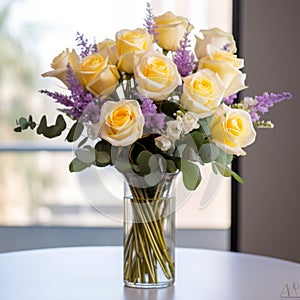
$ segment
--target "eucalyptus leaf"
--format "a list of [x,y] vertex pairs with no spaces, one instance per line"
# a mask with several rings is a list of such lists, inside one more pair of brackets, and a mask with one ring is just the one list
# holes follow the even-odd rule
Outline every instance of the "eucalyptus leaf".
[[174,161],[170,159],[168,159],[166,160],[167,166],[167,172],[171,173],[176,172],[177,168],[177,167]]
[[98,142],[95,146],[95,150],[98,151],[104,151],[110,153],[111,151],[111,144],[105,140],[102,140]]
[[198,186],[200,184],[201,180],[202,179],[200,170],[198,166],[194,163],[184,159],[181,159],[181,162],[180,162],[183,180],[184,186],[189,190],[195,190]]
[[216,161],[224,165],[226,165],[231,164],[231,163],[233,159],[233,155],[231,154],[229,154],[220,149],[219,150],[219,155],[216,159]]
[[66,123],[62,115],[61,114],[57,116],[56,120],[55,125],[48,126],[46,116],[42,116],[40,123],[37,129],[37,134],[41,134],[48,138],[53,138],[61,135],[61,134],[66,128]]
[[119,157],[114,161],[114,165],[117,170],[122,173],[132,172],[132,167],[129,162],[128,159],[128,158],[123,157]]
[[14,130],[16,132],[22,132],[22,128],[19,126],[17,127],[15,127]]
[[96,153],[96,157],[95,159],[96,165],[100,167],[104,167],[108,165],[110,165],[111,161],[111,157],[110,156],[107,152],[103,151],[97,151]]
[[226,177],[230,177],[231,176],[237,181],[242,184],[244,181],[237,173],[233,171],[227,166],[220,164],[222,163],[216,162],[214,163],[220,173],[221,174]]
[[29,125],[28,126],[28,122],[26,118],[22,117],[18,120],[18,123],[22,129],[27,129]]
[[140,153],[138,156],[136,161],[140,171],[143,175],[149,174],[151,172],[151,168],[149,164],[150,158],[154,155],[149,151],[145,150],[141,152]]
[[75,152],[76,157],[81,161],[87,164],[90,164],[94,162],[96,157],[96,153],[95,149],[91,147],[86,146],[83,148],[77,149]]
[[210,125],[209,127],[210,119],[208,118],[204,118],[206,119],[200,119],[199,122],[201,126],[200,128],[201,128],[206,136],[209,136],[211,134]]
[[91,165],[86,163],[85,163],[78,159],[79,158],[74,158],[70,164],[69,165],[69,171],[72,172],[79,172],[85,169]]
[[212,162],[218,158],[220,152],[218,147],[215,144],[211,143],[207,143],[205,144],[204,144],[200,147],[199,154],[202,161],[202,162],[207,163]]
[[78,148],[82,147],[87,141],[88,139],[88,137],[86,137],[80,141],[78,145]]
[[67,141],[69,142],[73,142],[77,140],[81,135],[84,128],[83,124],[80,122],[78,121],[74,123],[69,132],[66,138]]
[[194,142],[198,150],[199,150],[202,144],[204,144],[206,136],[205,134],[200,132],[197,130],[190,132],[189,134],[193,139]]

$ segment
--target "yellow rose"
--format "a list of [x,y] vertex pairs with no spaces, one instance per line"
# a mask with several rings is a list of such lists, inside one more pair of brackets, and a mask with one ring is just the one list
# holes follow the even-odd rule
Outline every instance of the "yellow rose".
[[184,107],[190,111],[197,113],[201,117],[206,117],[212,114],[214,110],[218,108],[223,98],[225,88],[221,80],[217,74],[208,69],[204,69],[198,71],[195,73],[188,76],[183,79],[184,83],[183,88],[183,92],[180,100]]
[[116,45],[116,42],[110,39],[106,39],[97,44],[98,53],[102,55],[104,57],[108,57],[108,63],[112,65],[116,65],[117,64],[118,56]]
[[116,45],[119,58],[118,65],[119,70],[123,72],[129,73],[133,73],[133,63],[135,57],[139,56],[152,47],[152,38],[146,29],[138,29],[132,30],[122,30],[116,33]]
[[194,28],[189,22],[187,18],[180,16],[176,16],[171,12],[167,12],[162,15],[153,18],[154,22],[157,27],[156,32],[158,33],[156,39],[158,40],[157,43],[159,46],[166,50],[174,51],[180,47],[179,41],[183,39],[185,32],[190,31]]
[[236,44],[234,40],[233,35],[218,28],[211,28],[213,29],[205,30],[200,30],[204,38],[203,39],[196,36],[196,40],[195,53],[197,58],[199,59],[207,55],[207,45],[212,45],[220,49],[228,50],[230,52],[234,53],[237,51],[236,46]]
[[238,59],[235,55],[230,52],[223,50],[219,50],[215,47],[211,45],[207,45],[208,55],[200,59],[198,67],[198,70],[205,68],[210,69],[219,75],[225,87],[224,97],[227,97],[247,87],[245,84],[246,74],[243,73],[238,69],[243,67],[244,63],[243,59]]
[[108,65],[99,72],[93,79],[93,80],[86,85],[86,89],[90,92],[95,96],[102,95],[108,95],[112,94],[115,90],[117,86],[120,75],[116,66],[114,65]]
[[73,70],[79,63],[80,59],[74,49],[70,52],[68,48],[66,50],[61,52],[59,55],[54,58],[50,66],[54,69],[53,70],[46,72],[41,75],[44,77],[55,77],[62,81],[68,87],[68,83],[66,79],[67,67],[68,62],[69,63]]
[[216,113],[213,118],[210,124],[211,134],[213,140],[218,147],[227,153],[231,154],[240,155],[244,155],[247,153],[241,148],[252,144],[255,140],[256,135],[251,118],[248,112],[240,109],[234,109],[230,108],[223,104]]
[[176,66],[171,59],[157,51],[154,50],[146,52],[143,56],[141,56],[135,66],[134,71],[135,78],[138,86],[137,87],[138,92],[154,100],[163,100],[167,98],[175,89],[179,85],[181,85],[181,78],[177,70]]
[[100,126],[100,130],[99,134],[101,138],[107,141],[114,146],[127,146],[133,144],[137,139],[141,138],[143,133],[144,119],[139,103],[135,100],[122,100],[117,102],[112,101],[108,101],[104,103],[101,109],[100,119],[99,124]]
[[103,56],[98,53],[94,53],[88,55],[82,59],[81,63],[77,66],[76,71],[76,73],[78,76],[80,83],[84,86],[88,85],[96,76],[103,69],[107,66],[108,61],[108,57],[104,58]]

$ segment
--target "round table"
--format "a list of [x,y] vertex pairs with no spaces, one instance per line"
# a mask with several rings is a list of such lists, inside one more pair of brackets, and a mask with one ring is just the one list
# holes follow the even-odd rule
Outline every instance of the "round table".
[[200,300],[260,300],[300,299],[300,264],[278,259],[254,255],[221,251],[180,248],[176,248],[176,281],[173,287],[158,289],[137,289],[124,287],[122,279],[122,247],[75,247],[71,248],[60,248],[24,251],[0,254],[0,300],[102,300],[191,300],[195,299]]

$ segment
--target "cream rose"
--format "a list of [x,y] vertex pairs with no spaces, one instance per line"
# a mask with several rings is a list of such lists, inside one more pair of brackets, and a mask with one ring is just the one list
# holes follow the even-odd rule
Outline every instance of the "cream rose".
[[184,78],[183,92],[180,100],[184,107],[190,111],[197,113],[201,117],[206,117],[212,114],[214,110],[218,108],[223,98],[225,87],[222,82],[218,75],[212,71],[208,69],[204,69],[196,72]]
[[76,72],[81,83],[84,87],[85,86],[90,83],[103,68],[107,66],[108,61],[108,57],[104,57],[98,53],[94,53],[88,55],[82,59],[81,63],[77,65]]
[[154,100],[163,100],[167,98],[174,90],[178,85],[181,85],[181,78],[177,70],[176,66],[171,59],[155,50],[146,52],[143,56],[140,57],[135,66],[134,71],[135,78],[138,86],[137,87],[138,92]]
[[102,55],[104,57],[108,57],[108,63],[112,65],[116,65],[118,60],[118,54],[116,46],[116,42],[110,39],[106,39],[97,44],[98,53]]
[[225,87],[224,97],[227,97],[237,92],[246,88],[245,81],[246,75],[238,70],[244,66],[244,60],[236,57],[232,52],[221,50],[216,47],[212,45],[207,45],[207,55],[201,58],[198,65],[198,70],[205,68],[210,69],[214,72],[218,73]]
[[90,92],[95,96],[102,95],[107,95],[113,92],[117,86],[118,80],[120,76],[118,72],[117,67],[112,65],[108,65],[108,57],[104,57],[98,53],[95,53],[88,55],[82,59],[81,63],[77,66],[76,70],[80,83]]
[[74,49],[73,48],[71,52],[68,48],[64,51],[63,51],[52,60],[51,66],[53,70],[46,72],[41,75],[44,77],[55,77],[62,81],[68,87],[68,83],[66,79],[67,69],[67,63],[68,65],[69,63],[73,70],[79,63],[80,59],[78,55]]
[[100,131],[99,132],[99,136],[110,143],[114,146],[126,146],[130,145],[136,141],[137,139],[141,138],[143,133],[144,119],[139,103],[135,100],[122,100],[117,102],[112,101],[108,101],[104,103],[101,109],[100,119],[99,124]]
[[240,109],[233,109],[226,106],[222,105],[213,118],[210,124],[211,134],[213,140],[218,147],[227,153],[231,154],[240,155],[245,155],[246,153],[242,148],[252,144],[255,140],[256,135],[251,118],[248,112]]
[[101,95],[103,96],[112,94],[115,90],[118,84],[118,81],[120,77],[120,75],[116,66],[114,65],[108,65],[99,72],[93,79],[93,80],[86,85],[86,89],[95,96]]
[[156,31],[157,33],[156,39],[158,39],[157,44],[165,50],[175,51],[180,46],[179,42],[183,39],[185,32],[190,31],[194,28],[189,22],[187,18],[180,16],[176,16],[171,12],[167,12],[162,15],[153,18],[154,22],[157,27]]
[[232,34],[226,32],[218,28],[211,28],[213,29],[205,30],[200,30],[203,36],[203,39],[195,35],[196,39],[195,54],[198,59],[207,55],[207,45],[212,45],[218,48],[218,49],[222,49],[227,50],[234,53],[237,51],[235,42]]
[[120,71],[128,73],[133,73],[133,66],[134,58],[140,56],[146,51],[150,49],[153,45],[151,36],[146,29],[141,29],[140,28],[133,30],[122,30],[116,33],[116,44],[118,55],[118,67]]

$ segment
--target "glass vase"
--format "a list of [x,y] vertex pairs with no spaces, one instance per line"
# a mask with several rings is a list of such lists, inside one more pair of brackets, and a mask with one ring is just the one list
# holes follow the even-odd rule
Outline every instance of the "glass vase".
[[175,181],[177,173],[168,173],[163,175],[154,183],[150,184],[148,179],[133,173],[125,175],[124,216],[124,280],[125,286],[140,288],[157,288],[170,286],[174,283],[175,277],[175,267],[174,265],[175,253]]

